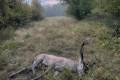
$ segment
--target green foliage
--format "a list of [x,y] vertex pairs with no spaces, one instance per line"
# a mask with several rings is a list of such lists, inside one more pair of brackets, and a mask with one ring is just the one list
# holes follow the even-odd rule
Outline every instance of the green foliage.
[[67,69],[65,69],[61,74],[59,80],[79,80],[79,78],[78,74],[73,73]]
[[11,27],[7,27],[6,29],[1,29],[0,32],[0,43],[2,43],[2,42],[10,39],[13,38],[15,29]]
[[40,4],[38,7],[38,3],[33,6],[29,5],[28,3],[24,3],[23,0],[1,0],[0,3],[0,29],[3,28],[5,28],[9,26],[21,26],[25,24],[33,19],[33,17],[40,18],[41,18],[41,13],[40,15],[41,11],[40,8],[41,8]]
[[113,28],[113,35],[114,37],[118,37],[119,39],[120,35],[120,24],[119,23],[115,23],[117,24],[113,24],[111,27]]
[[52,71],[50,71],[46,76],[45,74],[45,78],[44,76],[45,80],[80,80],[80,77],[77,75],[79,74],[73,73],[69,70],[68,69],[64,69],[63,72],[62,72],[55,77],[52,76],[54,76],[54,72]]
[[89,14],[91,13],[91,9],[92,7],[91,2],[92,4],[91,0],[65,0],[68,4],[68,14],[72,15],[73,16],[77,19],[81,19],[85,17]]
[[93,0],[95,1],[94,5],[96,5],[94,7],[98,9],[99,13],[105,13],[113,16],[117,16],[116,17],[120,16],[120,0]]
[[42,17],[42,12],[41,5],[38,0],[33,0],[32,3],[32,19],[35,20],[40,20],[44,17]]
[[14,0],[2,0],[0,3],[0,5],[3,7],[0,7],[1,12],[0,19],[0,23],[1,27],[0,28],[4,28],[11,25],[17,25],[22,23],[20,22],[22,22],[26,21],[22,18],[26,18],[28,14],[26,13],[28,13],[25,9],[26,7],[23,8],[23,6],[26,4],[22,4],[22,1]]
[[0,53],[0,70],[4,68],[6,65],[7,67],[8,62],[9,62],[8,58],[8,54],[4,53]]
[[114,53],[119,54],[120,52],[120,44],[119,46],[120,42],[120,38],[115,37],[111,37],[111,35],[107,36],[103,38],[105,39],[101,39],[102,41],[102,45],[101,46],[108,49],[109,50],[113,51],[111,52]]
[[12,27],[8,27],[4,29],[1,29],[0,32],[0,70],[4,70],[4,67],[5,69],[8,65],[11,59],[11,56],[12,58],[15,54],[16,56],[16,49],[19,48],[19,45],[22,45],[17,42],[13,41],[13,38],[15,34],[14,35],[15,29]]
[[13,40],[9,40],[0,44],[0,70],[5,68],[5,65],[7,67],[11,61],[12,62],[13,62],[11,58],[12,56],[12,58],[16,55],[17,55],[16,49],[17,50],[20,46],[21,44],[17,42],[11,41]]

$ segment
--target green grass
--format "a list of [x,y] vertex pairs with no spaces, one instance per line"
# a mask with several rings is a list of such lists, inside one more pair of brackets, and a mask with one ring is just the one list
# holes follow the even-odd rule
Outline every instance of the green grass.
[[[80,45],[84,38],[89,37],[92,39],[91,43],[87,46],[86,47],[84,55],[85,55],[85,62],[89,65],[89,69],[86,74],[82,77],[78,77],[78,75],[70,72],[69,70],[65,70],[62,74],[57,77],[57,80],[119,80],[120,78],[119,72],[120,68],[120,53],[120,38],[115,37],[111,37],[113,30],[110,28],[106,26],[106,24],[99,22],[100,21],[86,19],[81,21],[77,21],[73,19],[66,17],[50,17],[52,18],[47,18],[39,22],[32,22],[31,25],[27,26],[24,28],[17,29],[16,31],[10,30],[8,33],[8,29],[5,33],[4,31],[5,34],[10,36],[10,38],[5,38],[7,37],[3,35],[2,37],[5,37],[3,41],[0,45],[0,76],[0,80],[6,80],[6,78],[7,74],[20,69],[21,68],[27,66],[31,64],[34,57],[42,52],[47,52],[50,54],[52,54],[60,56],[64,56],[72,59],[77,60],[79,53]],[[53,74],[54,73],[50,72],[49,73],[45,75],[45,79],[48,80],[54,80],[52,76]],[[92,64],[95,63],[94,65]]]

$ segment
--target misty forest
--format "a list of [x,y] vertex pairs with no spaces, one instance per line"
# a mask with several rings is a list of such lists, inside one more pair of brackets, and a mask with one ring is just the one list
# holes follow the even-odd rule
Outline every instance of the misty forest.
[[0,0],[0,80],[120,80],[120,0]]

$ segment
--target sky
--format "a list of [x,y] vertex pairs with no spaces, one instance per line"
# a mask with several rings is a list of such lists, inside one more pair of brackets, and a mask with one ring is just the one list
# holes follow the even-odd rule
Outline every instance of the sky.
[[41,5],[45,6],[46,5],[52,6],[57,4],[61,1],[57,0],[41,0]]
[[[40,1],[42,6],[52,6],[57,4],[61,1],[59,0],[38,0]],[[30,4],[32,0],[24,0],[26,1]]]

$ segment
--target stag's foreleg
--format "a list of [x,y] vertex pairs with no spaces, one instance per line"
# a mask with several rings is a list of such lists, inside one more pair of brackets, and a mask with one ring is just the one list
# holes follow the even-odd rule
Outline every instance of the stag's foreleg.
[[58,76],[60,72],[59,71],[55,71],[53,76],[54,78],[55,80],[57,75]]
[[84,75],[85,71],[84,70],[84,65],[82,64],[78,64],[77,67],[77,72],[79,76],[80,76]]
[[56,78],[56,76],[57,76],[64,70],[64,66],[65,65],[61,64],[61,62],[57,62],[54,67],[54,73],[53,77]]
[[45,72],[38,76],[31,80],[38,80],[43,76],[49,72],[50,70],[54,68],[54,65],[50,65],[52,66],[49,66],[47,70]]

